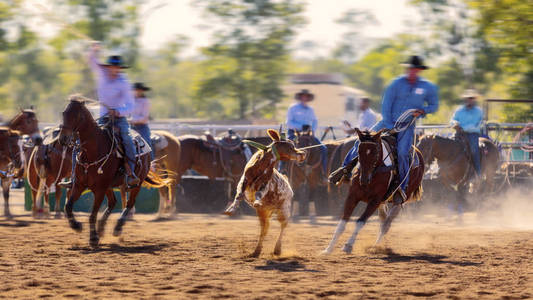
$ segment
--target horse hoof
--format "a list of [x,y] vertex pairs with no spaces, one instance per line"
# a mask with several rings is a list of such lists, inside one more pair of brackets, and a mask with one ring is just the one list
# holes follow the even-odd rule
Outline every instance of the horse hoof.
[[353,246],[351,245],[345,244],[342,250],[347,254],[351,254],[353,250]]
[[74,220],[70,220],[72,221],[69,221],[70,227],[77,232],[82,232],[82,223]]

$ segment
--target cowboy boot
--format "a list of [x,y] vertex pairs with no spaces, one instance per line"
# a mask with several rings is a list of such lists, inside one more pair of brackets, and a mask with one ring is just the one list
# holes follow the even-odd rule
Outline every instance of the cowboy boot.
[[337,185],[342,180],[349,180],[352,171],[355,166],[357,165],[358,161],[358,157],[356,157],[345,166],[338,169],[336,171],[332,172],[328,178],[329,183]]

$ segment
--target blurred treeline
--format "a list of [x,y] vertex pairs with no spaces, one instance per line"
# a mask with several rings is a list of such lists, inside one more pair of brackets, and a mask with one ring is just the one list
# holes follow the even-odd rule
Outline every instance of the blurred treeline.
[[[19,107],[35,106],[42,121],[57,121],[69,93],[80,93],[94,97],[94,84],[84,59],[89,39],[102,41],[105,48],[119,51],[132,67],[128,72],[130,79],[146,81],[154,90],[150,95],[153,102],[152,117],[157,118],[206,118],[212,120],[249,118],[257,117],[279,119],[275,104],[285,98],[280,86],[287,82],[287,74],[303,72],[332,72],[344,74],[348,85],[364,90],[374,99],[378,110],[382,92],[389,81],[404,72],[400,62],[412,53],[421,54],[432,68],[422,75],[438,85],[441,102],[439,113],[429,118],[425,122],[447,122],[464,89],[476,88],[484,98],[533,99],[533,2],[520,0],[414,0],[409,3],[418,8],[423,21],[411,23],[408,32],[383,40],[371,39],[364,35],[364,27],[377,22],[370,12],[350,9],[337,21],[346,30],[335,48],[326,55],[315,56],[321,46],[311,40],[295,45],[294,38],[306,21],[303,16],[305,2],[293,0],[192,0],[191,5],[203,12],[201,23],[212,27],[211,45],[200,50],[199,56],[187,57],[183,53],[195,36],[177,36],[156,51],[146,52],[139,43],[144,16],[141,12],[144,0],[64,0],[50,1],[50,7],[40,7],[40,17],[61,28],[54,37],[42,37],[28,26],[28,20],[35,16],[27,12],[25,0],[3,0],[0,5],[0,111],[7,117]],[[501,106],[490,118],[502,121],[533,121],[533,105]]]

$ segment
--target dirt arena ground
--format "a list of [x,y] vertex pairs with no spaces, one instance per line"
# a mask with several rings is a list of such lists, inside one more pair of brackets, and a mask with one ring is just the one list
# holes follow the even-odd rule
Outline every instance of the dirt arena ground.
[[329,218],[319,218],[319,225],[313,227],[305,222],[289,225],[281,257],[271,255],[279,228],[277,223],[273,222],[261,257],[254,259],[245,257],[254,249],[258,231],[257,219],[250,217],[233,220],[217,215],[180,215],[176,220],[156,221],[152,215],[137,215],[136,220],[126,224],[121,242],[110,234],[118,215],[113,214],[100,248],[94,251],[88,247],[87,215],[77,214],[84,223],[84,232],[78,235],[69,228],[65,219],[34,220],[21,208],[21,192],[15,192],[15,220],[6,220],[0,217],[0,298],[12,299],[17,298],[31,299],[44,298],[109,299],[113,298],[134,299],[255,298],[348,298],[352,299],[415,298],[483,298],[518,299],[533,298],[533,230],[478,225],[475,215],[468,214],[463,226],[453,225],[444,218],[428,214],[413,221],[406,213],[393,226],[384,247],[372,247],[378,228],[377,220],[373,219],[361,233],[352,255],[345,255],[340,249],[355,225],[351,222],[334,253],[326,257],[316,255],[326,246],[334,229],[334,222]]

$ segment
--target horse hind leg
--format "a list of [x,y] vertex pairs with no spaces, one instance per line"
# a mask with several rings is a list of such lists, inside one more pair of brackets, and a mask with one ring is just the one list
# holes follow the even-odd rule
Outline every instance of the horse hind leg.
[[130,212],[134,206],[136,197],[140,191],[140,187],[136,187],[130,191],[129,196],[126,207],[122,212],[115,226],[113,233],[114,236],[120,236],[122,232],[123,227],[126,222],[127,219]]
[[105,230],[106,223],[116,204],[117,200],[112,189],[110,189],[106,192],[107,202],[108,200],[108,205],[102,216],[98,222],[97,230],[98,236],[103,237]]
[[[380,232],[375,244],[379,244],[390,229],[392,222],[397,216],[401,210],[401,206],[398,204],[394,204],[393,207],[388,210],[388,212],[385,212],[384,209],[385,204],[384,204],[379,207],[379,214],[381,222],[380,227]],[[383,217],[382,214],[386,214]]]

